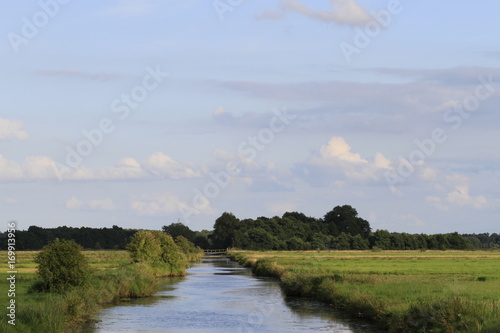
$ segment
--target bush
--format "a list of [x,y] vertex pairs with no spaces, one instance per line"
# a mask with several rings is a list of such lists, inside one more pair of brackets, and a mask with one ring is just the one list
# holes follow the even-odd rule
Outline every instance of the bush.
[[182,236],[178,236],[175,238],[175,242],[177,245],[186,256],[189,261],[194,261],[201,260],[201,258],[204,254],[204,251],[200,248],[196,246],[186,238]]
[[161,248],[161,244],[159,240],[152,232],[148,231],[139,231],[132,237],[131,241],[127,244],[126,249],[130,251],[131,256],[134,262],[147,262],[152,263],[161,260],[162,249]]
[[186,269],[189,265],[187,258],[171,236],[161,231],[140,231],[133,235],[131,242],[127,245],[127,251],[128,249],[134,262],[150,264],[152,266],[157,268],[162,272],[158,275],[183,275]]
[[71,287],[84,285],[88,280],[90,272],[90,268],[87,260],[81,252],[83,248],[72,240],[62,240],[57,239],[45,246],[35,257],[35,261],[38,265],[38,274],[42,281],[38,285],[39,289],[62,291],[66,290]]

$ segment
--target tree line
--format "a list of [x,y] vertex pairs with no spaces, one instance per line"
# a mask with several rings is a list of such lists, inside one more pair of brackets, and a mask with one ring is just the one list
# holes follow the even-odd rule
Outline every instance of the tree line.
[[321,218],[313,218],[298,212],[287,212],[282,217],[276,216],[271,218],[261,217],[254,219],[239,219],[231,213],[225,212],[215,221],[214,229],[209,239],[212,248],[222,248],[233,247],[252,250],[368,250],[466,250],[500,248],[500,234],[474,234],[460,235],[456,232],[452,233],[431,235],[390,232],[386,230],[377,230],[373,232],[368,221],[358,216],[357,210],[349,205],[335,207]]
[[[484,249],[500,249],[500,235],[495,233],[465,234],[452,233],[427,235],[392,232],[385,230],[372,231],[368,221],[358,216],[357,210],[349,205],[335,207],[321,218],[309,217],[299,212],[287,212],[280,217],[259,217],[255,219],[239,219],[233,213],[225,212],[216,220],[212,230],[193,231],[187,226],[179,222],[163,226],[162,230],[175,238],[181,236],[203,249],[236,248],[254,250],[415,250],[461,250]],[[43,228],[31,225],[26,231],[16,231],[16,249],[21,250],[38,250],[56,238],[72,240],[88,249],[124,249],[138,229],[124,229],[115,225],[111,228],[90,228],[86,227],[76,228],[64,226],[55,228]],[[7,232],[0,234],[0,242],[6,241]]]
[[[62,226],[54,228],[44,228],[36,226],[31,226],[26,230],[16,230],[16,250],[40,250],[46,245],[58,239],[73,240],[84,248],[89,249],[125,249],[132,236],[138,231],[135,229],[124,229],[115,225],[110,228],[99,228],[81,227],[81,228]],[[0,234],[0,243],[7,239],[7,232]]]

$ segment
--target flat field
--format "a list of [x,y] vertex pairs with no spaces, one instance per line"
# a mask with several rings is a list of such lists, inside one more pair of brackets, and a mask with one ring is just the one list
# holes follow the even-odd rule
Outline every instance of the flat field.
[[[94,286],[95,291],[87,290],[79,290],[68,294],[48,293],[28,293],[29,288],[37,281],[37,264],[33,261],[37,251],[17,251],[15,269],[16,273],[15,292],[15,297],[8,297],[9,285],[7,279],[8,275],[7,251],[0,251],[1,261],[0,280],[0,303],[3,310],[0,322],[0,332],[51,332],[70,331],[81,322],[90,319],[91,315],[98,310],[98,303],[107,302],[120,295],[115,289],[119,284],[113,282],[113,279],[123,281],[131,279],[133,275],[123,273],[131,263],[129,251],[117,251],[103,250],[101,251],[83,251],[95,273],[96,278],[91,282]],[[11,299],[15,299],[15,327],[7,323],[11,319],[5,315]],[[128,288],[124,288],[123,294],[127,292]],[[154,287],[154,283],[149,283],[150,285]]]
[[[324,251],[280,252],[236,251],[231,254],[241,262],[252,266],[256,274],[274,276],[280,279],[286,293],[320,298],[359,317],[364,317],[374,321],[382,327],[397,332],[500,332],[500,252],[484,251],[384,251],[380,252],[362,251]],[[419,326],[411,327],[417,321]]]

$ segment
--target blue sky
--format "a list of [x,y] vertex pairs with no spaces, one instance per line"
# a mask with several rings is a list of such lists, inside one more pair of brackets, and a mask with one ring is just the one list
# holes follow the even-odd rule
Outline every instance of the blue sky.
[[500,171],[499,164],[500,46],[498,40],[500,3],[489,1],[444,0],[440,2],[397,0],[375,2],[359,0],[207,1],[119,0],[95,1],[44,0],[27,2],[12,1],[0,3],[2,79],[0,94],[0,218],[6,222],[16,219],[19,228],[67,226],[158,228],[180,220],[194,230],[211,229],[215,219],[227,210],[241,218],[278,215],[294,210],[319,218],[337,205],[350,204],[375,228],[414,233],[463,232],[499,232],[500,192],[498,187]]

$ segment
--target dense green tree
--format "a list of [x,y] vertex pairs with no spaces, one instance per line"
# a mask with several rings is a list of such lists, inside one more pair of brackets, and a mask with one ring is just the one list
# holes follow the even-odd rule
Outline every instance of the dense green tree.
[[217,248],[228,248],[234,246],[235,238],[239,236],[239,232],[241,225],[240,220],[235,217],[232,213],[225,212],[215,221],[214,228],[211,240],[212,240],[212,247]]
[[455,233],[449,234],[448,233],[447,238],[449,245],[449,249],[460,250],[469,250],[473,248],[471,243],[468,240],[461,236],[456,232]]
[[450,248],[451,247],[447,237],[445,236],[447,235],[439,234],[435,235],[435,236],[438,243],[438,249],[441,250],[445,250]]
[[354,236],[352,236],[351,245],[351,249],[354,250],[368,250],[369,248],[369,241],[361,236],[362,235],[358,234]]
[[391,250],[404,250],[405,248],[405,243],[402,234],[398,233],[391,233]]
[[162,269],[169,272],[169,275],[175,275],[178,273],[182,273],[187,266],[188,268],[188,258],[183,252],[170,235],[161,231],[138,231],[132,238],[129,244],[127,244],[127,249],[130,251],[132,259],[136,262],[146,263]]
[[175,239],[175,243],[182,251],[186,256],[189,261],[196,261],[200,259],[200,258],[203,254],[203,250],[195,245],[195,244],[191,242],[186,238],[183,236],[177,236]]
[[351,248],[351,244],[352,236],[348,233],[342,232],[339,236],[335,238],[335,246],[337,250],[350,250]]
[[56,239],[55,241],[48,244],[35,256],[35,261],[38,265],[37,275],[42,279],[42,289],[58,291],[62,291],[72,287],[84,285],[88,280],[90,269],[87,259],[82,253],[82,247],[72,240],[62,240]]
[[331,245],[332,242],[331,237],[322,233],[316,233],[312,236],[311,241],[311,246],[313,249],[322,250],[326,250],[331,248],[332,244]]
[[378,247],[379,249],[386,250],[390,250],[391,248],[391,234],[386,230],[378,230],[373,233],[372,238],[372,245]]
[[183,236],[184,237],[192,243],[196,235],[196,232],[192,231],[189,227],[180,222],[176,222],[178,223],[173,223],[167,226],[163,226],[162,230],[167,233],[171,235],[174,239],[179,236]]
[[286,245],[288,250],[296,251],[303,250],[307,249],[306,244],[301,238],[295,236],[291,238],[286,241]]
[[127,246],[127,250],[129,250],[131,254],[133,261],[138,262],[147,262],[152,263],[156,262],[161,261],[162,249],[160,239],[153,233],[149,231],[138,231],[132,238],[130,242]]
[[368,221],[358,217],[358,213],[356,209],[349,205],[344,205],[342,206],[336,206],[329,212],[324,216],[324,222],[329,226],[329,230],[333,235],[337,235],[341,233],[348,233],[353,236],[358,234],[367,239],[371,231],[371,228]]
[[242,236],[242,243],[243,247],[252,250],[270,250],[277,249],[279,245],[278,240],[268,232],[261,228],[255,228],[245,232]]

